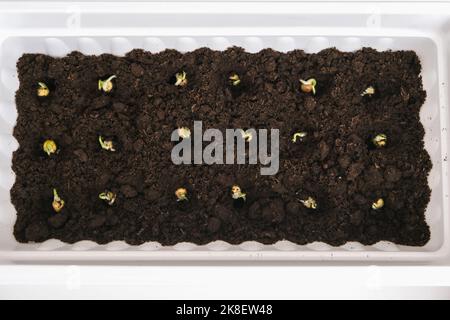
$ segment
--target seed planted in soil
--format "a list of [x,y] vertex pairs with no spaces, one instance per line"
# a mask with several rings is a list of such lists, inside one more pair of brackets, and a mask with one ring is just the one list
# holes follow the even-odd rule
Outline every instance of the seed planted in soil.
[[100,137],[98,139],[102,149],[109,151],[115,152],[114,144],[112,140],[104,140],[102,136],[98,136]]
[[190,138],[191,134],[191,132],[189,128],[185,127],[182,127],[178,129],[178,134],[180,138],[185,139]]
[[174,85],[183,87],[187,85],[188,83],[187,75],[185,71],[178,72],[175,76],[176,81]]
[[316,87],[317,81],[314,79],[313,78],[306,80],[307,81],[301,79],[300,81],[301,85],[301,89],[304,93],[308,93],[313,92],[311,93],[316,94]]
[[241,188],[237,185],[233,185],[231,189],[232,198],[235,200],[242,199],[245,201],[246,199],[246,194],[241,191]]
[[381,198],[377,199],[373,204],[372,202],[372,209],[376,210],[381,209],[384,205],[384,200]]
[[309,197],[305,200],[300,200],[300,201],[306,208],[313,209],[317,209],[317,203],[315,199],[311,197]]
[[98,90],[103,91],[106,93],[107,93],[111,92],[114,86],[112,80],[118,77],[115,75],[113,75],[108,78],[109,79],[103,80],[99,80],[98,83]]
[[370,86],[364,90],[362,94],[361,92],[361,96],[373,96],[371,95],[375,94],[375,90],[374,87]]
[[230,81],[233,86],[238,86],[241,82],[241,80],[239,76],[235,73],[233,73],[229,78]]
[[57,147],[56,143],[52,140],[46,140],[43,144],[43,148],[44,152],[46,152],[49,157],[52,154],[56,153],[57,149]]
[[298,132],[294,133],[294,134],[292,138],[292,142],[295,143],[298,141],[296,140],[303,141],[303,137],[304,139],[307,135],[307,133],[305,132]]
[[45,83],[41,82],[38,82],[38,86],[37,93],[38,97],[47,97],[50,93],[50,91],[48,87]]
[[99,194],[99,199],[106,201],[108,204],[109,205],[113,205],[116,199],[116,194],[111,191],[106,190],[106,191]]
[[177,196],[177,201],[186,201],[188,200],[187,195],[187,189],[183,188],[178,188],[175,192],[176,198]]
[[53,199],[52,206],[54,211],[58,213],[59,212],[63,209],[65,203],[63,199],[60,198],[58,194],[56,189],[53,189]]
[[387,136],[384,134],[377,134],[372,140],[372,144],[373,142],[374,146],[378,148],[385,147],[387,143]]

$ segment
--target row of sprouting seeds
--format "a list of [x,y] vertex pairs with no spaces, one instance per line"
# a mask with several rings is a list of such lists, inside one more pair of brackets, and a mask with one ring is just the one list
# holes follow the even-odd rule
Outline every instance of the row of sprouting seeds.
[[[300,88],[302,92],[316,94],[317,81],[313,78],[306,80],[300,79]],[[104,80],[98,80],[98,90],[108,93],[112,91],[114,87],[113,80],[117,78],[115,74]],[[64,200],[59,196],[57,190],[53,188],[53,199],[52,206],[55,212],[60,212],[63,208],[65,204]],[[109,190],[105,190],[104,192],[100,193],[98,197],[110,205],[114,205],[116,198],[116,194]],[[175,81],[173,85],[183,87],[188,84],[187,73],[184,71],[175,74]],[[46,140],[43,145],[43,150],[50,156],[58,151],[56,143],[52,140]],[[242,192],[238,185],[233,185],[231,189],[231,195],[234,200],[246,200],[246,194]],[[387,136],[384,134],[378,134],[372,139],[372,143],[378,148],[386,146],[387,141]],[[98,138],[101,148],[113,152],[116,151],[112,140],[106,140],[101,135]],[[37,96],[42,97],[46,97],[50,95],[50,89],[44,82],[38,82]],[[186,188],[181,187],[175,191],[175,195],[178,201],[188,201],[188,193]],[[310,196],[307,199],[299,201],[307,208],[316,210],[318,206],[316,200]],[[293,133],[291,141],[294,143],[301,141],[307,136],[307,132],[302,131]],[[232,86],[238,86],[242,83],[241,79],[237,73],[232,73],[228,79]],[[190,130],[186,126],[178,129],[179,136],[184,139],[190,137]],[[384,200],[380,197],[371,205],[372,209],[377,210],[384,206]],[[371,85],[362,92],[361,96],[371,96],[375,93],[375,89]],[[247,142],[252,140],[251,132],[242,130],[242,136]]]
[[[59,150],[55,141],[53,140],[49,139],[45,140],[42,146],[43,151],[49,156],[50,156],[59,152]],[[99,136],[98,139],[100,145],[102,149],[109,151],[114,152],[116,151],[114,142],[111,140],[105,139],[101,136]]]
[[[241,189],[238,185],[233,185],[231,188],[231,195],[232,199],[237,200],[241,199],[245,201],[246,199],[246,193],[243,193]],[[175,191],[175,195],[176,197],[178,202],[181,201],[188,201],[188,192],[186,188],[179,188]]]
[[[315,78],[311,78],[307,80],[299,79],[301,92],[316,94],[316,90],[317,82]],[[104,80],[98,80],[98,90],[108,93],[112,91],[114,87],[114,82],[112,81],[118,77],[115,74]],[[176,86],[183,87],[188,84],[188,79],[187,74],[184,70],[174,75],[175,80],[173,84]],[[50,88],[43,82],[38,82],[37,95],[40,97],[46,97],[50,95]],[[240,76],[236,73],[232,73],[228,78],[229,82],[232,86],[239,87],[242,83]],[[368,86],[361,94],[361,96],[371,96],[375,94],[375,90],[373,86]]]

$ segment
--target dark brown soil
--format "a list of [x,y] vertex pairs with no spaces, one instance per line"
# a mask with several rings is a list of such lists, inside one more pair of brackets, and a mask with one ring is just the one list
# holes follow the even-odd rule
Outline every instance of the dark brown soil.
[[[285,54],[268,49],[252,55],[237,47],[219,52],[203,48],[184,55],[172,49],[156,54],[135,50],[123,57],[109,55],[87,56],[75,52],[61,59],[37,54],[25,54],[18,62],[20,88],[16,97],[18,116],[14,134],[20,145],[13,158],[16,182],[10,194],[18,213],[14,233],[19,242],[42,241],[55,237],[69,243],[89,239],[101,244],[120,239],[134,245],[156,240],[166,246],[186,241],[201,244],[220,239],[234,244],[253,239],[268,244],[284,239],[303,244],[319,240],[337,246],[353,240],[369,245],[382,240],[414,246],[424,245],[431,236],[423,215],[431,193],[426,180],[432,164],[423,144],[424,130],[419,119],[419,112],[426,95],[422,88],[420,60],[413,51],[379,52],[368,48],[349,54],[329,48],[317,54],[307,54],[299,49]],[[170,156],[174,143],[170,141],[171,132],[178,127],[193,127],[193,120],[203,120],[203,128],[280,128],[280,170],[276,176],[260,176],[260,165],[173,165]],[[119,146],[116,152],[101,150],[97,138],[99,134],[115,138]],[[109,95],[98,91],[98,80],[116,74],[115,89]],[[317,78],[317,95],[300,92],[299,79]],[[232,184],[239,184],[247,196],[246,202],[238,206],[229,194]],[[51,207],[53,186],[67,203],[60,213],[55,213]],[[60,148],[59,153],[49,157],[42,150],[43,140],[54,139]],[[98,194],[108,188],[117,193],[117,201],[111,206],[98,199]],[[181,88],[173,85],[173,75],[181,70],[187,71],[189,84]],[[370,138],[381,132],[388,135],[386,148],[372,148]],[[36,97],[36,84],[40,80],[50,85],[51,93],[46,99]],[[227,77],[234,72],[241,74],[242,86],[237,90],[231,88]],[[174,193],[178,187],[188,188],[189,202],[177,202]],[[313,196],[319,204],[316,210],[308,209],[298,201]],[[295,144],[291,142],[292,133],[300,130],[309,132],[305,140]],[[379,210],[371,210],[371,204],[379,197],[385,198],[385,206]],[[360,95],[370,85],[377,91],[372,97]]]

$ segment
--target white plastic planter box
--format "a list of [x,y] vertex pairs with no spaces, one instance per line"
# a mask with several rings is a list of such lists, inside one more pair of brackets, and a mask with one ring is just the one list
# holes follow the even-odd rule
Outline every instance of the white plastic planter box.
[[[98,3],[63,4],[57,3],[32,3],[25,6],[16,3],[0,3],[0,253],[0,262],[31,261],[65,261],[69,262],[96,261],[132,261],[155,260],[166,261],[213,260],[311,260],[322,261],[326,260],[381,261],[444,261],[448,256],[450,242],[447,151],[449,146],[448,80],[449,76],[450,4],[388,4],[354,3],[344,6],[322,3],[204,3],[198,6],[192,3],[145,3],[131,4],[111,3],[107,5]],[[19,146],[11,135],[17,115],[14,96],[19,84],[15,67],[18,58],[24,53],[44,53],[54,56],[62,56],[74,50],[89,54],[113,53],[120,56],[136,47],[154,52],[169,48],[188,51],[204,46],[221,51],[231,45],[240,45],[252,53],[268,47],[282,51],[297,49],[314,52],[334,46],[343,51],[352,51],[366,46],[381,50],[415,50],[420,57],[423,68],[422,76],[427,99],[421,113],[421,119],[426,131],[425,146],[432,159],[433,166],[428,181],[433,193],[426,212],[426,219],[431,228],[431,241],[423,247],[400,246],[387,242],[366,246],[352,242],[340,247],[333,247],[323,243],[314,243],[302,246],[284,241],[271,245],[248,242],[235,246],[219,241],[204,246],[182,243],[172,247],[162,247],[156,243],[149,243],[139,246],[130,246],[122,242],[115,242],[105,245],[84,241],[71,245],[52,239],[41,244],[18,244],[12,235],[16,212],[10,201],[9,191],[15,180],[11,167],[12,152]]]

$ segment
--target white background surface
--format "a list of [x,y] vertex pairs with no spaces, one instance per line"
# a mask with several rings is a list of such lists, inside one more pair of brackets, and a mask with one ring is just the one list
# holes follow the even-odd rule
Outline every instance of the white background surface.
[[374,266],[364,267],[277,267],[273,266],[259,267],[226,266],[220,267],[178,266],[130,267],[90,266],[2,266],[0,270],[0,299],[36,298],[45,299],[219,299],[450,299],[450,269],[446,267],[378,267]]

